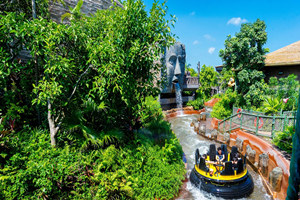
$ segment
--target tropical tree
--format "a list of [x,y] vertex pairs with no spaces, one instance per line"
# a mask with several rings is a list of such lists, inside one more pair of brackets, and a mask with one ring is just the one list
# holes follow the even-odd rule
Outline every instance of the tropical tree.
[[[56,137],[67,116],[75,110],[80,110],[85,102],[89,100],[95,104],[100,112],[94,115],[85,114],[85,120],[91,122],[88,127],[99,134],[117,127],[125,132],[128,136],[132,137],[133,131],[141,126],[139,119],[139,109],[146,96],[158,94],[160,90],[159,81],[156,85],[154,80],[161,67],[157,62],[163,49],[174,41],[169,26],[173,24],[173,18],[169,21],[165,19],[166,11],[165,4],[154,3],[149,15],[145,10],[145,6],[141,0],[130,0],[124,3],[124,8],[117,7],[113,10],[105,10],[99,11],[92,17],[83,16],[79,19],[72,20],[70,25],[57,24],[42,18],[24,22],[24,14],[9,13],[0,16],[1,56],[2,60],[0,78],[1,88],[5,89],[5,95],[0,95],[0,100],[3,106],[2,111],[7,116],[22,119],[21,114],[28,115],[35,112],[31,107],[31,103],[38,104],[43,112],[44,125],[49,127],[52,145],[56,146]],[[18,62],[16,58],[24,49],[31,54],[31,58],[37,55],[37,63],[31,59],[27,62]],[[33,81],[35,65],[38,65],[38,82]]]
[[211,96],[211,92],[212,88],[213,87],[217,86],[218,80],[218,74],[215,70],[214,67],[210,66],[203,65],[201,68],[200,72],[199,81],[199,88],[197,91],[197,93],[202,93],[206,99],[210,97]]
[[[263,94],[265,86],[263,81],[264,75],[262,71],[261,71],[264,65],[264,56],[269,50],[263,47],[267,40],[266,26],[264,22],[258,19],[253,23],[246,23],[241,25],[240,32],[236,33],[235,37],[231,37],[230,34],[225,41],[225,49],[220,51],[220,56],[223,61],[223,66],[227,71],[231,69],[234,73],[234,76],[236,80],[237,90],[243,97],[245,101],[240,103],[249,106],[254,106],[258,107],[263,99],[259,96]],[[255,99],[260,99],[257,101],[252,101],[253,95],[256,95]],[[255,83],[255,88],[251,86]],[[246,94],[250,91],[251,94]],[[252,90],[257,90],[255,92]]]

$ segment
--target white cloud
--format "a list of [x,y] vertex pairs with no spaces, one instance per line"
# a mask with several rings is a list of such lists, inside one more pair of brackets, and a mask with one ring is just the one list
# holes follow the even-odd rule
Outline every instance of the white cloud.
[[197,13],[194,11],[189,14],[192,16],[193,16]]
[[205,34],[203,37],[208,40],[213,41],[215,41],[215,37],[214,39],[211,35],[208,34]]
[[208,50],[208,52],[209,54],[213,54],[215,50],[215,47],[210,47]]
[[235,18],[231,18],[227,23],[227,24],[231,24],[237,26],[243,23],[246,23],[248,21],[245,19],[243,19],[239,17]]
[[198,42],[200,41],[196,40],[194,42],[193,40],[193,45],[196,45],[200,43]]

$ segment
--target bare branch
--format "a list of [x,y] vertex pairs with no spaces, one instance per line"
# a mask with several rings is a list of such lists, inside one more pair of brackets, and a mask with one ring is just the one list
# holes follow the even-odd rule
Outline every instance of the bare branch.
[[69,103],[69,102],[73,96],[81,79],[86,73],[87,75],[88,70],[93,66],[91,65],[88,66],[88,67],[79,77],[71,94],[69,98],[68,99],[67,103]]

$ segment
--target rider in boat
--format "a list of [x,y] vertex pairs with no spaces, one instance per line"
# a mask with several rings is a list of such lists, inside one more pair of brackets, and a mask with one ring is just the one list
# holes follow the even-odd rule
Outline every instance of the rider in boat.
[[216,160],[220,162],[221,163],[224,161],[225,157],[224,153],[222,151],[221,147],[218,147],[216,156]]

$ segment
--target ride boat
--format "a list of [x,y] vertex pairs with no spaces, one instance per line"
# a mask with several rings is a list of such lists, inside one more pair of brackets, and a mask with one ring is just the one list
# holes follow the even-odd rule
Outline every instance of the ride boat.
[[250,174],[247,170],[246,165],[246,156],[237,160],[237,164],[233,165],[233,159],[237,152],[237,147],[233,146],[230,153],[227,152],[227,146],[224,144],[221,145],[221,149],[224,155],[224,162],[218,162],[217,157],[217,153],[215,144],[210,144],[209,151],[206,156],[201,156],[198,149],[196,150],[195,155],[195,164],[193,169],[190,175],[190,180],[192,184],[201,189],[218,197],[221,197],[225,199],[234,199],[246,197],[250,195],[253,192],[254,186],[253,180]]

